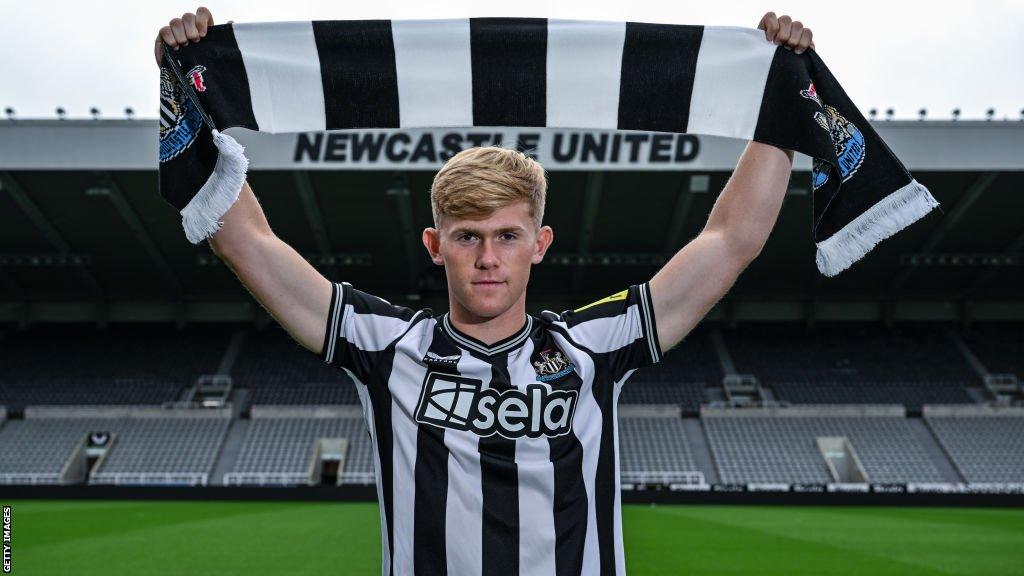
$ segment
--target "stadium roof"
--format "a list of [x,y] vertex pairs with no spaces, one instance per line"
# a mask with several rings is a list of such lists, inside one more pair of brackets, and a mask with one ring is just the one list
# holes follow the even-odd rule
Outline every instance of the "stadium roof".
[[[251,158],[250,181],[275,231],[332,279],[345,280],[399,304],[447,309],[442,269],[430,263],[419,239],[423,228],[432,225],[428,191],[444,147],[522,141],[535,150],[550,174],[546,221],[556,232],[546,261],[533,269],[529,309],[560,309],[592,300],[649,278],[668,257],[699,232],[744,146],[741,140],[642,133],[636,159],[599,150],[566,152],[573,137],[596,143],[605,131],[500,128],[354,131],[313,134],[259,134],[231,128]],[[261,312],[231,272],[203,245],[193,246],[185,240],[177,213],[159,197],[157,186],[156,120],[0,120],[0,321],[175,319],[179,321],[259,318]],[[712,316],[727,318],[883,317],[888,318],[1024,318],[1024,122],[878,121],[874,124],[886,142],[941,203],[941,208],[880,245],[863,260],[833,279],[816,272],[811,234],[810,160],[800,154],[780,218],[761,256],[743,274]],[[382,143],[376,153],[365,142]]]

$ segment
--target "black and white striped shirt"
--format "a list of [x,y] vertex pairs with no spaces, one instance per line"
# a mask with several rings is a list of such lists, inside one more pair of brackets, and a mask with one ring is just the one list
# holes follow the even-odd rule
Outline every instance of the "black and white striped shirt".
[[616,404],[623,383],[637,369],[661,360],[648,283],[639,284],[579,309],[525,317],[520,331],[490,346],[456,329],[446,314],[435,316],[430,309],[415,310],[395,305],[343,282],[334,285],[321,361],[345,370],[355,382],[374,449],[381,520],[383,574],[532,575],[625,574],[621,527]]

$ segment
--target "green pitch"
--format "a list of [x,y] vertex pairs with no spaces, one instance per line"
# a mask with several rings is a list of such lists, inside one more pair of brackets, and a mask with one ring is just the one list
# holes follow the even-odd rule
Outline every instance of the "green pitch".
[[[630,575],[663,574],[708,575],[763,574],[806,575],[1024,575],[1024,510],[857,507],[624,506],[624,532],[627,562]],[[249,576],[261,574],[322,575],[329,574],[379,574],[379,520],[376,503],[79,501],[3,501],[13,506],[13,574],[134,575],[188,575]]]

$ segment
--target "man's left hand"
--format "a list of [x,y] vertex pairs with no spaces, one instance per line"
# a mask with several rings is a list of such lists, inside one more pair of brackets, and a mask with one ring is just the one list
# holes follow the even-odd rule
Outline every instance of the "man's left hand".
[[812,32],[810,28],[805,28],[800,21],[793,21],[791,17],[785,14],[778,18],[774,12],[767,12],[758,24],[757,28],[765,31],[766,39],[793,51],[797,54],[802,54],[807,48],[814,49],[815,47],[812,37]]

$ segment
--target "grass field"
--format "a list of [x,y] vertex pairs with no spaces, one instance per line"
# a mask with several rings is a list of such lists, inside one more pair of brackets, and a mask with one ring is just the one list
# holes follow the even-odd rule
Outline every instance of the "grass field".
[[[627,563],[631,576],[653,574],[718,575],[749,574],[820,575],[1024,575],[1024,510],[861,507],[626,506],[623,513]],[[309,574],[379,574],[379,523],[376,503],[280,502],[48,501],[3,501],[12,505],[13,574],[109,575],[204,575]]]

